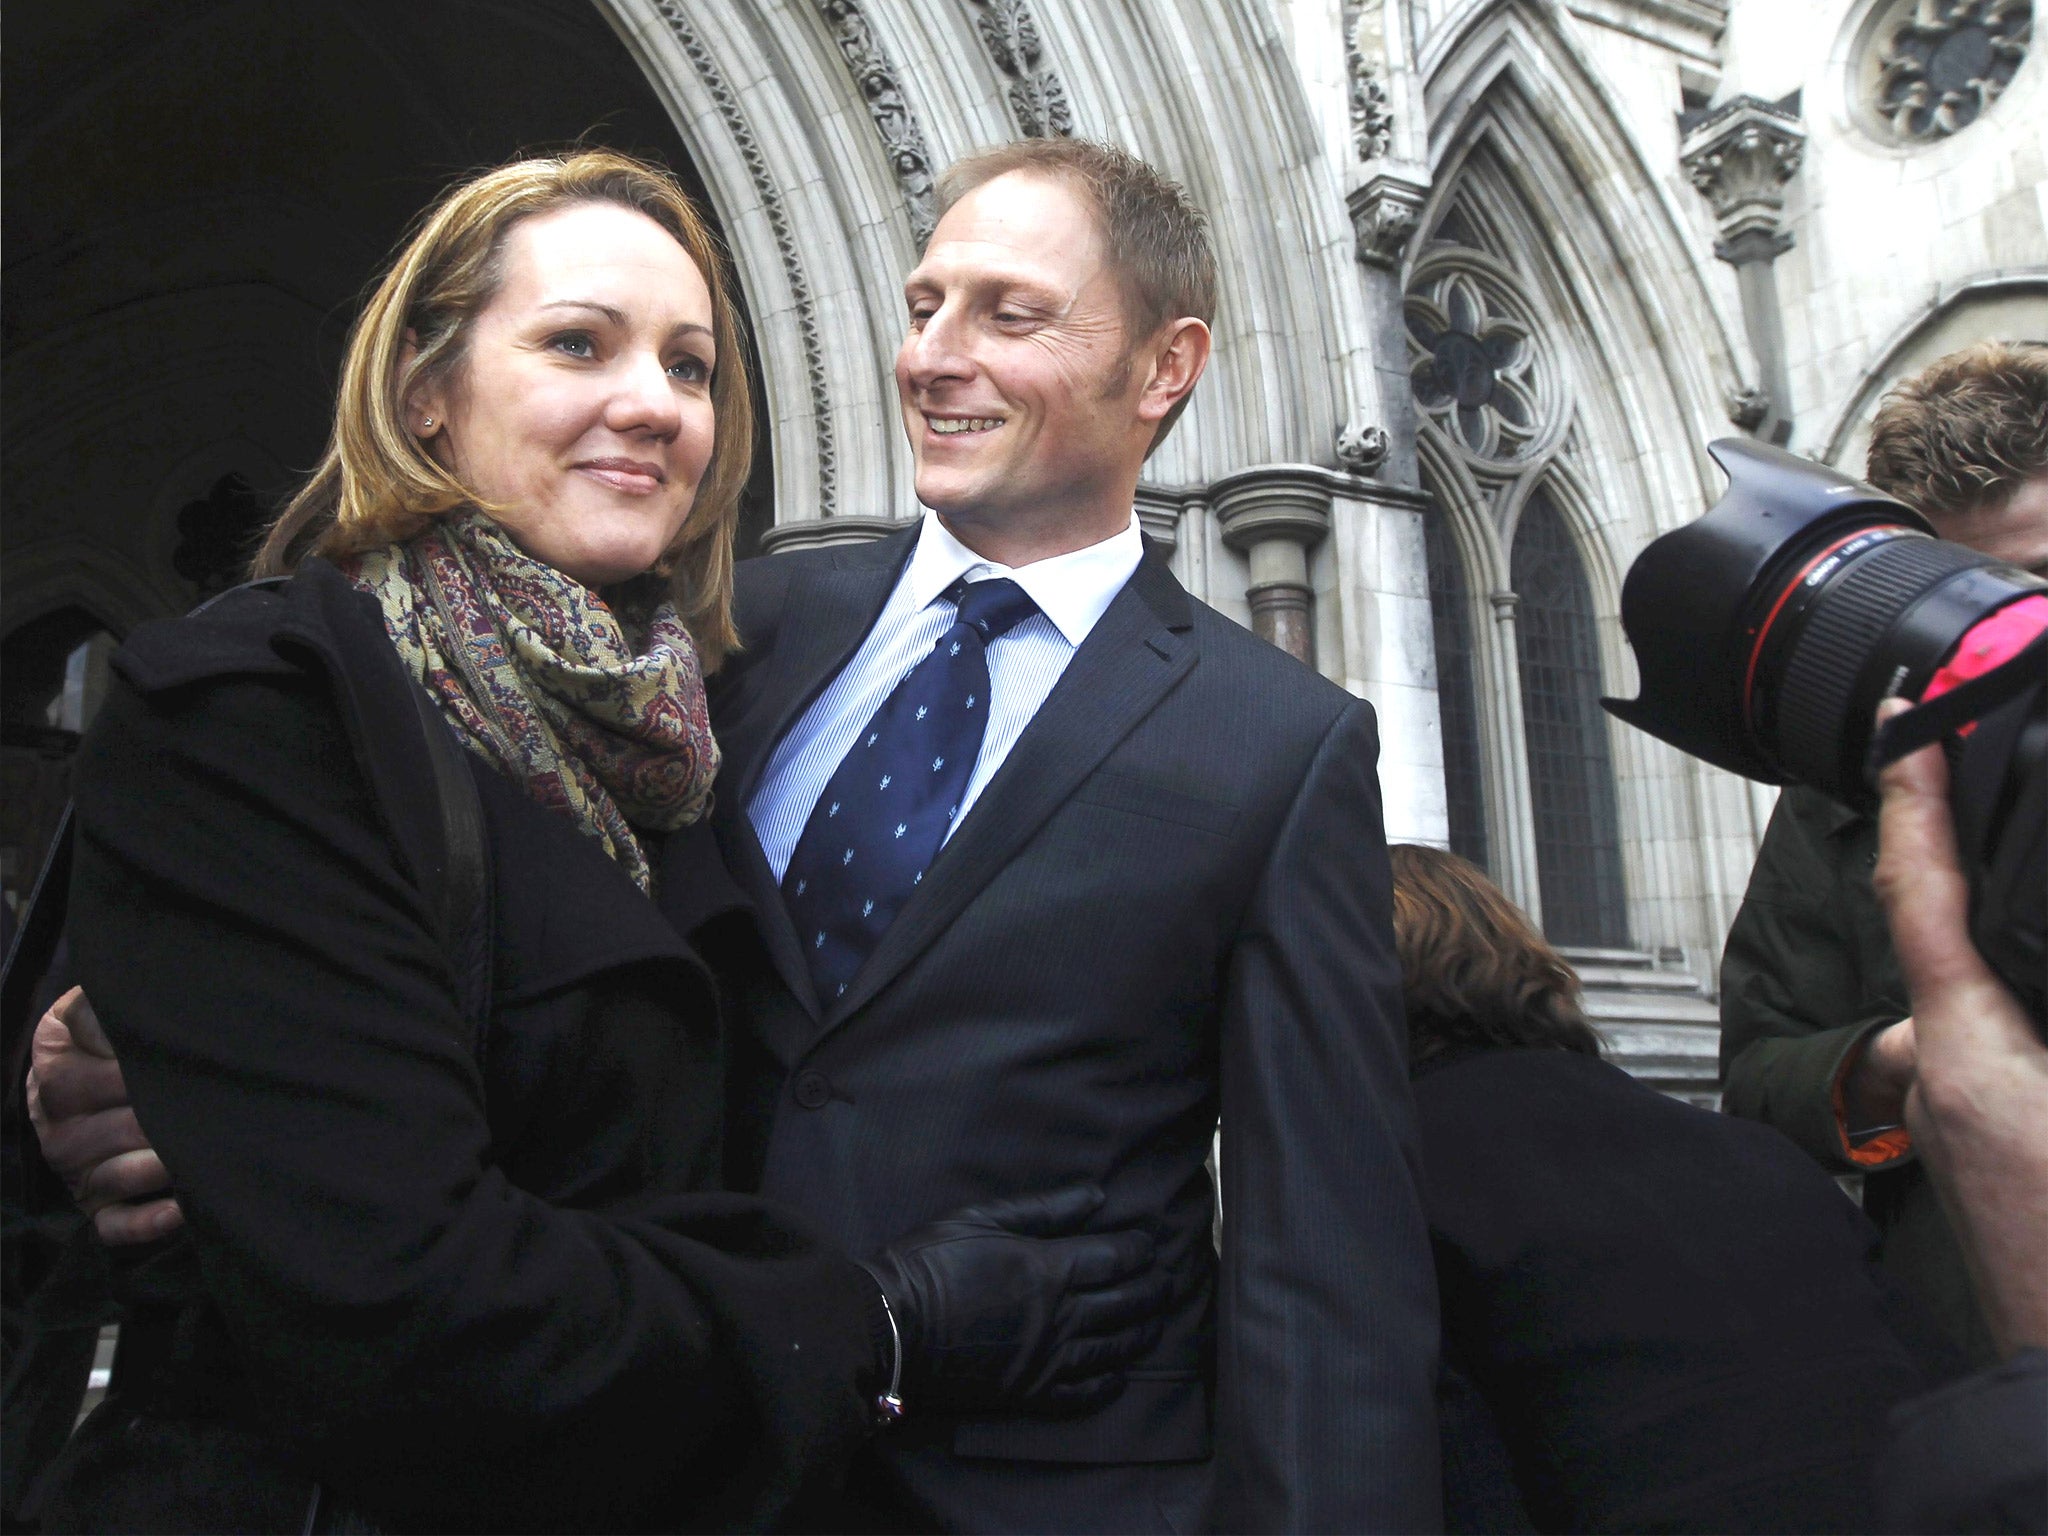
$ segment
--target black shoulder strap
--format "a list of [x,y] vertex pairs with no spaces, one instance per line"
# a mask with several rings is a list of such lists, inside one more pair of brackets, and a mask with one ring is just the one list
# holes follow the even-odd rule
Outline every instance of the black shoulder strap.
[[439,804],[442,839],[442,862],[427,871],[439,932],[455,978],[463,1017],[470,1031],[472,1050],[481,1070],[488,1033],[493,963],[493,910],[489,849],[480,798],[464,750],[441,712],[424,688],[415,683],[411,688]]

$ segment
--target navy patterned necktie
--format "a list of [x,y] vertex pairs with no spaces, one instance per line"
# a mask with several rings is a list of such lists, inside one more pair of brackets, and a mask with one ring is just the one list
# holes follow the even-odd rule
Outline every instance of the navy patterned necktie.
[[1038,610],[1032,599],[1011,579],[957,582],[944,594],[958,605],[957,621],[882,703],[832,775],[804,827],[782,881],[783,895],[806,953],[821,1003],[829,1007],[849,984],[925,874],[956,817],[984,738],[991,689],[985,647]]

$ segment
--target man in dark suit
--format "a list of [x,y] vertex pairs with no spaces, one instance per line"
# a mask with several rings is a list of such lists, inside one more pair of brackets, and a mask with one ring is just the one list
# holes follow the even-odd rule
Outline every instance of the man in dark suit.
[[[770,557],[741,566],[737,610],[744,647],[715,681],[721,845],[753,911],[730,922],[728,990],[737,1010],[730,1175],[809,1212],[854,1253],[969,1200],[1092,1180],[1108,1192],[1100,1223],[1147,1225],[1178,1282],[1164,1337],[1112,1405],[1074,1420],[947,1420],[909,1408],[858,1474],[844,1518],[882,1528],[1427,1530],[1439,1519],[1433,1399],[1437,1331],[1433,1274],[1420,1202],[1371,708],[1189,597],[1138,533],[1132,508],[1141,462],[1183,407],[1207,360],[1215,271],[1204,219],[1178,188],[1124,153],[1074,141],[1029,141],[962,162],[944,179],[940,224],[906,287],[910,323],[896,371],[925,519],[880,542]],[[1224,1129],[1221,1261],[1204,1164],[1219,1114]]]

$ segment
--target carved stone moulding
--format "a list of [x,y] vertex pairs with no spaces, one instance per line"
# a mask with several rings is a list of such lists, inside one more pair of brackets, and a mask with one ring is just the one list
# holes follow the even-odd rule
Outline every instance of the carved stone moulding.
[[1385,0],[1343,0],[1342,19],[1346,48],[1349,110],[1353,147],[1360,161],[1369,161],[1390,153],[1395,122],[1386,86]]
[[1722,239],[1716,253],[1734,263],[1772,259],[1792,244],[1784,228],[1784,188],[1802,163],[1806,133],[1790,103],[1771,103],[1752,96],[1736,96],[1692,125],[1681,143],[1680,160],[1692,182],[1713,210]]
[[904,521],[882,517],[843,515],[779,523],[763,532],[760,543],[762,554],[778,554],[801,550],[867,542],[893,533],[904,527]]
[[1398,271],[1419,224],[1420,213],[1428,191],[1427,182],[1418,177],[1385,171],[1373,175],[1346,197],[1354,231],[1357,259],[1381,270]]
[[1075,125],[1066,88],[1058,73],[1048,64],[1037,20],[1025,0],[968,0],[975,12],[976,25],[992,62],[1008,83],[1007,94],[1013,115],[1023,137],[1071,137]]
[[754,132],[746,109],[697,31],[689,8],[679,0],[655,0],[655,11],[669,29],[699,77],[748,172],[770,228],[784,270],[806,372],[817,469],[817,504],[828,519],[836,506],[836,439],[816,304],[791,219],[777,179]]
[[860,90],[904,198],[913,232],[920,246],[928,239],[936,221],[934,194],[936,172],[925,138],[904,91],[899,72],[856,0],[816,0],[817,6]]
[[1141,484],[1136,491],[1135,509],[1143,534],[1170,552],[1178,547],[1182,514],[1188,498],[1187,493]]

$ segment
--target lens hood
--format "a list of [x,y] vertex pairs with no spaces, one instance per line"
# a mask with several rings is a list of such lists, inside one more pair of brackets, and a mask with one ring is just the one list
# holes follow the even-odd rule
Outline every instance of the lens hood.
[[1930,535],[1934,531],[1917,513],[1876,489],[1809,460],[1747,438],[1723,438],[1707,449],[1729,477],[1723,497],[1702,517],[1651,542],[1627,573],[1621,597],[1621,622],[1638,660],[1641,692],[1636,700],[1602,699],[1613,716],[1709,763],[1763,782],[1786,783],[1791,776],[1763,750],[1748,714],[1745,683],[1776,610],[1769,600],[1797,581],[1808,558],[1845,534],[1890,525]]

